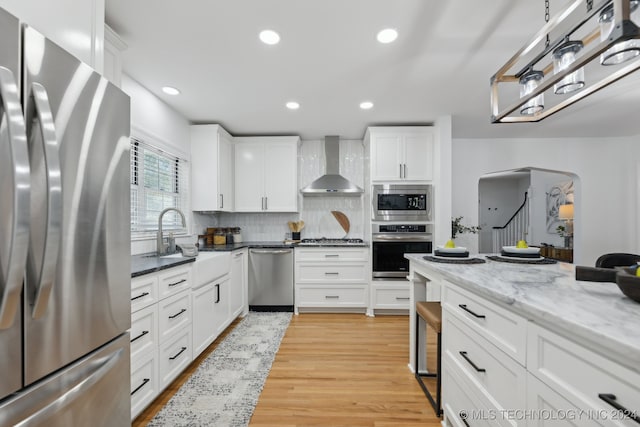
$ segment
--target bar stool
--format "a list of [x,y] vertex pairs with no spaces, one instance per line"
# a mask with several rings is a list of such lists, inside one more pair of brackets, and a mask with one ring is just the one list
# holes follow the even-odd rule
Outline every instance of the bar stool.
[[[437,416],[442,415],[441,402],[441,342],[442,312],[440,302],[433,302],[421,301],[416,303],[416,331],[415,344],[415,377],[434,409]],[[426,348],[427,329],[425,327],[425,344],[421,343],[419,331],[420,318],[437,333],[437,369],[436,373],[419,373],[419,363],[420,348]],[[423,381],[424,377],[436,378],[437,385],[435,400]]]

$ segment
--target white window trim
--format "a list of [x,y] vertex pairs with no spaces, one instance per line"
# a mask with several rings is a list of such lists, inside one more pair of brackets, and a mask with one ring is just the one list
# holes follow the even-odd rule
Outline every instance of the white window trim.
[[[192,219],[190,213],[190,162],[181,155],[174,154],[174,150],[165,148],[170,145],[151,134],[138,128],[133,127],[132,130],[131,141],[136,140],[144,144],[153,150],[171,157],[180,160],[181,175],[180,180],[182,190],[180,193],[181,203],[179,208],[185,216],[187,227],[178,229],[162,229],[165,235],[170,231],[177,237],[186,237],[191,236],[191,229]],[[157,237],[157,226],[155,230],[131,231],[131,241],[138,241],[154,239]]]

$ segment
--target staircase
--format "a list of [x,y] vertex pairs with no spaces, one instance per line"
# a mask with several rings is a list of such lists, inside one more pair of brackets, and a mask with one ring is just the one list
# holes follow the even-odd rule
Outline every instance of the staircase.
[[493,227],[492,232],[492,249],[493,253],[500,253],[502,246],[514,246],[518,240],[525,240],[529,230],[529,202],[528,193],[524,192],[524,200],[521,205],[505,225],[501,227]]

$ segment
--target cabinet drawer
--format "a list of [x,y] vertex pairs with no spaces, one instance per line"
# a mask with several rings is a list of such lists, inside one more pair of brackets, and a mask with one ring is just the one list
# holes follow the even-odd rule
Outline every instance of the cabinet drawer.
[[158,345],[158,307],[156,303],[154,305],[147,307],[132,314],[131,318],[130,341],[131,359],[133,360],[157,347]]
[[143,357],[132,360],[131,367],[131,418],[132,420],[137,416],[153,401],[160,391],[158,377],[158,363],[157,350],[155,347],[153,351],[145,353]]
[[526,334],[527,322],[524,318],[506,310],[479,296],[454,286],[443,280],[444,285],[443,303],[469,327],[481,335],[524,366],[526,353]]
[[[631,411],[640,411],[640,374],[616,363],[596,353],[535,324],[531,323],[529,327],[529,337],[527,358],[529,371],[535,376],[578,408],[585,410],[612,412],[615,408],[598,395],[604,394],[615,396],[615,402]],[[623,420],[599,420],[603,425],[614,426],[637,426],[638,424],[629,419]]]
[[[562,396],[554,391],[532,375],[528,373],[527,382],[527,402],[528,408],[531,414],[540,414],[541,416],[537,417],[530,417],[527,423],[527,427],[598,427],[603,425],[594,420],[593,413],[590,418],[585,412],[584,416],[580,416],[581,411]],[[544,414],[547,414],[551,416],[542,416]]]
[[362,283],[367,281],[367,277],[365,264],[304,264],[299,266],[296,272],[296,283],[330,283],[334,282],[345,283]]
[[192,362],[192,353],[191,330],[190,325],[185,328],[180,330],[165,343],[160,346],[159,353],[159,374],[161,389],[166,387]]
[[301,307],[360,307],[367,306],[367,293],[366,286],[331,286],[317,287],[299,286],[296,290],[297,305]]
[[191,279],[190,275],[191,271],[191,266],[187,267],[178,267],[169,269],[159,275],[159,298],[162,299],[175,294],[183,290],[191,287]]
[[378,308],[382,309],[386,308],[395,309],[410,309],[410,294],[408,288],[373,288],[374,298],[374,308]]
[[463,322],[449,312],[450,308],[447,308],[442,329],[445,335],[443,353],[443,357],[451,362],[449,365],[458,369],[459,374],[469,382],[477,387],[487,407],[500,409],[526,408],[526,370],[511,358],[493,346],[477,333],[465,326]]
[[329,262],[333,263],[340,262],[359,261],[366,262],[368,258],[368,248],[295,248],[295,256],[296,262],[301,261],[306,261]]
[[131,312],[133,313],[158,301],[158,275],[153,274],[133,278],[131,281]]
[[159,335],[161,344],[170,336],[174,334],[177,330],[186,326],[191,325],[192,320],[191,305],[191,296],[188,290],[163,300],[159,304]]
[[455,373],[453,368],[445,366],[442,373],[443,410],[447,426],[464,427],[471,426],[476,427],[491,427],[492,425],[486,420],[481,416],[488,413],[485,408],[477,406],[477,399]]

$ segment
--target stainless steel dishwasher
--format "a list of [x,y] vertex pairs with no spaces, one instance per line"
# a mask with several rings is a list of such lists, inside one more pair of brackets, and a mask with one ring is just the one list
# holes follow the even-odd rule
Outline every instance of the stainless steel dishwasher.
[[294,264],[293,249],[285,248],[257,248],[249,250],[249,273],[248,294],[250,310],[259,311],[293,311],[294,297]]

